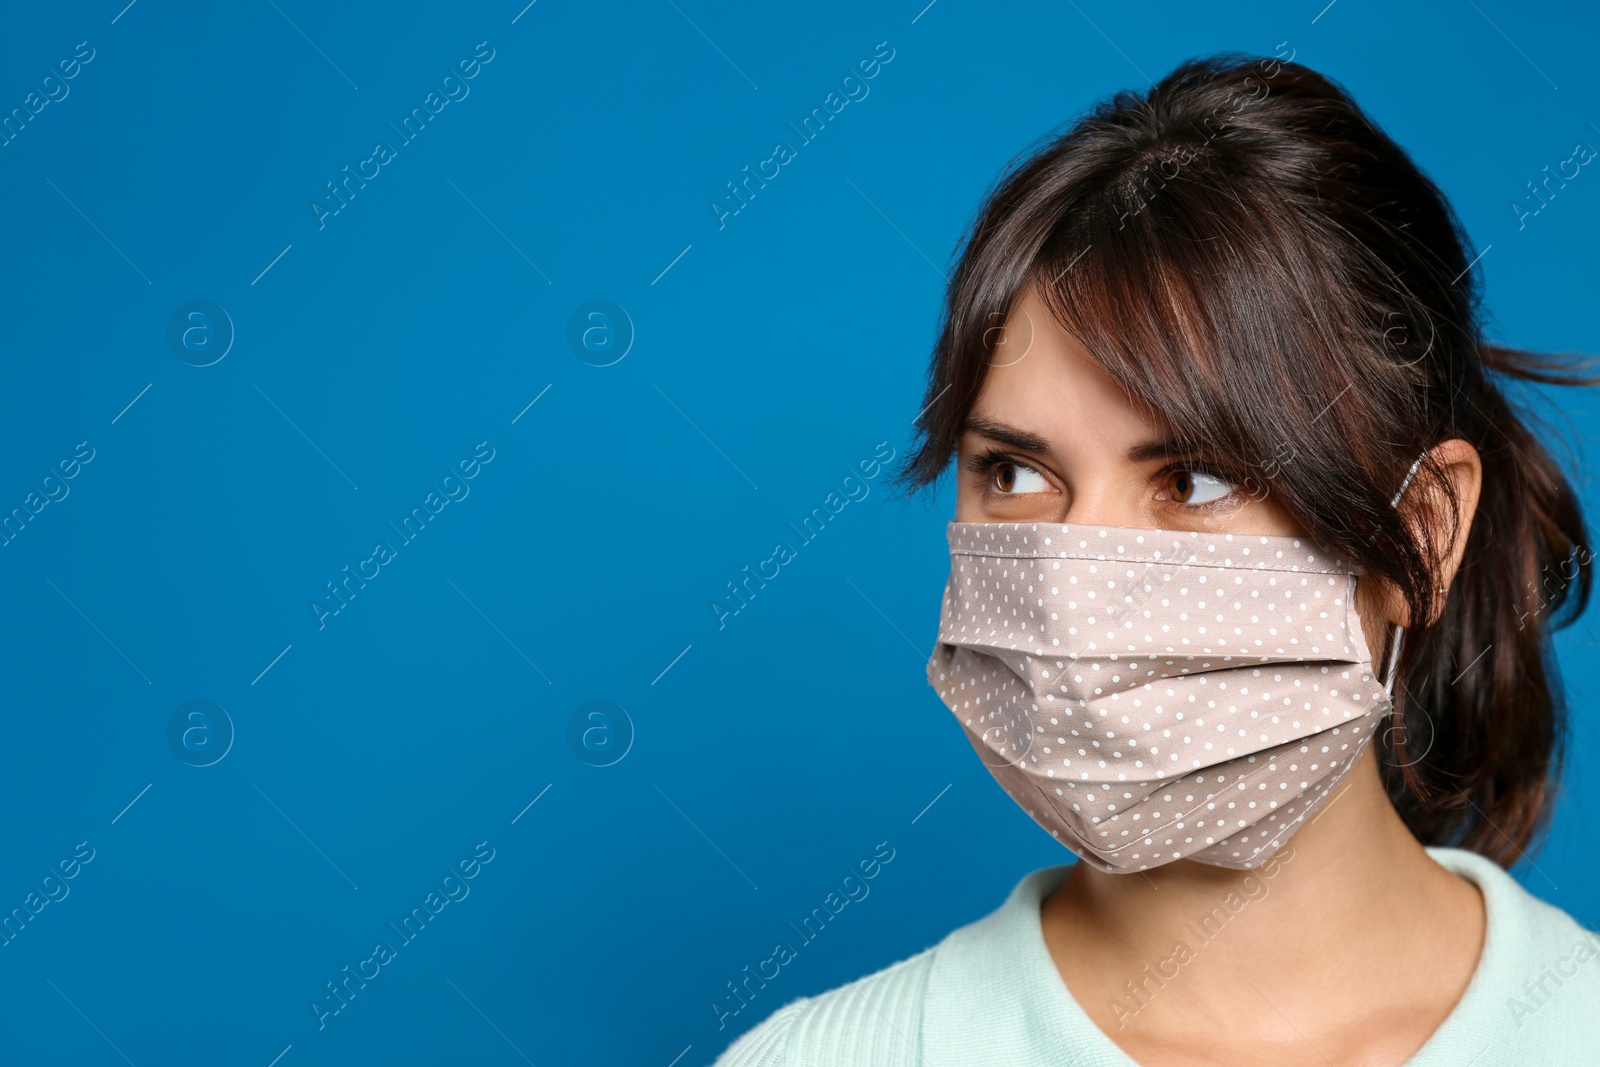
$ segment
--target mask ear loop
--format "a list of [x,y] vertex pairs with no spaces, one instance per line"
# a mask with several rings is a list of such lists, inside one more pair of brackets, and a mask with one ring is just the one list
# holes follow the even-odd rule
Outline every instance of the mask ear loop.
[[1394,678],[1405,629],[1403,626],[1395,625],[1394,632],[1384,683],[1384,688],[1386,695],[1392,703]]
[[[1384,683],[1385,692],[1392,702],[1394,679],[1406,627],[1396,624],[1394,630]],[[1424,452],[1412,464],[1391,502],[1391,508],[1396,507],[1403,496],[1412,478],[1428,453]]]

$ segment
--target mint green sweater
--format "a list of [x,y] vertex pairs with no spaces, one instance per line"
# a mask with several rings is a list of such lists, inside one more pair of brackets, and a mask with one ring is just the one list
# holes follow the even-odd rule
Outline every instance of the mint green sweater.
[[[994,913],[954,931],[936,945],[844,986],[785,1004],[727,1048],[712,1067],[1026,1067],[1138,1067],[1094,1024],[1068,992],[1047,950],[1040,927],[1040,905],[1071,868],[1063,864],[1027,873]],[[1486,938],[1478,966],[1458,1005],[1405,1067],[1578,1067],[1600,1065],[1600,935],[1583,928],[1563,911],[1534,897],[1492,861],[1461,849],[1428,848],[1434,860],[1478,885],[1486,903]]]

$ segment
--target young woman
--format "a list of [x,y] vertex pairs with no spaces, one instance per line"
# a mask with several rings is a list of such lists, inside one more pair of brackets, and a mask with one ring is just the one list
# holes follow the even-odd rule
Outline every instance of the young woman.
[[1336,84],[1298,63],[1228,54],[1185,63],[1144,94],[1120,93],[1010,170],[978,215],[951,284],[915,450],[900,473],[902,486],[930,486],[955,454],[959,473],[950,574],[928,677],[999,784],[1081,861],[1026,874],[999,909],[920,953],[841,988],[786,1004],[725,1051],[717,1065],[1305,1065],[1353,1067],[1600,1064],[1600,937],[1527,892],[1503,870],[1527,855],[1548,821],[1558,782],[1563,711],[1548,635],[1583,609],[1590,586],[1588,535],[1572,487],[1501,391],[1508,379],[1592,385],[1581,369],[1484,340],[1471,250],[1443,194]]

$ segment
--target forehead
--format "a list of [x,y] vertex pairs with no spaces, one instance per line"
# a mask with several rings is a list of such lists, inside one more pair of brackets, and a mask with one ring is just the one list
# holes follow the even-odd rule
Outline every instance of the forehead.
[[1122,448],[1167,430],[1156,416],[1141,412],[1127,393],[1074,337],[1063,329],[1030,285],[1020,294],[1004,324],[989,335],[994,350],[980,391],[971,411],[972,415],[1041,435],[1062,450]]

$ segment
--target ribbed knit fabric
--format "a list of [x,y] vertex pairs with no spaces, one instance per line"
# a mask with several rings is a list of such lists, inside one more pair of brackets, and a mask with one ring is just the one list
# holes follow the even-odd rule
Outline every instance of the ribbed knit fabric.
[[[996,911],[951,933],[936,945],[879,971],[819,995],[791,1000],[729,1046],[712,1067],[1138,1067],[1082,1010],[1063,983],[1043,940],[1038,907],[1071,868],[1062,864],[1026,874]],[[1486,904],[1486,937],[1477,970],[1457,1006],[1405,1067],[1594,1067],[1600,1064],[1600,934],[1586,930],[1564,912],[1536,898],[1490,860],[1462,849],[1428,848],[1435,861],[1478,885]]]

